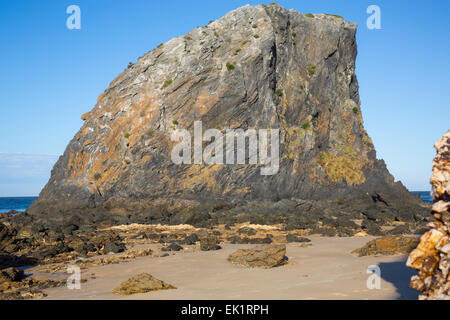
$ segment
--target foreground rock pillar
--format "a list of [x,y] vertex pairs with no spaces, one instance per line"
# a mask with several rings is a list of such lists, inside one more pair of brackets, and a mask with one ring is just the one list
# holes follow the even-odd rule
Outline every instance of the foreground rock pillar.
[[437,221],[428,224],[432,229],[423,235],[417,248],[411,252],[406,265],[416,269],[420,272],[418,276],[413,276],[411,280],[410,286],[415,289],[422,292],[419,300],[450,300],[450,244],[449,240],[450,222],[450,167],[449,163],[450,155],[450,129],[443,137],[436,142],[435,146],[437,154],[433,162],[432,176],[431,180],[434,203],[432,207],[432,212]]

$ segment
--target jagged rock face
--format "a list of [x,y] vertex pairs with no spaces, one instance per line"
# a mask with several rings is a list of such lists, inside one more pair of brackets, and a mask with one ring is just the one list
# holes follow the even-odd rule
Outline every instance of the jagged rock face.
[[[423,212],[418,199],[412,197],[400,183],[395,183],[382,160],[377,160],[373,145],[363,126],[355,67],[357,50],[355,41],[356,25],[334,16],[320,15],[309,17],[276,5],[266,6],[244,6],[203,27],[195,29],[184,36],[173,39],[145,55],[116,78],[101,96],[93,110],[81,117],[85,122],[53,169],[51,179],[28,211],[33,214],[106,213],[139,216],[146,222],[193,223],[214,217],[213,213],[234,214],[251,211],[257,213],[311,211],[315,208],[331,208],[359,214],[363,211],[382,211],[398,220],[412,220]],[[225,129],[280,129],[280,167],[277,175],[265,176],[260,174],[261,165],[227,165],[215,164],[175,165],[171,160],[171,150],[177,143],[170,140],[173,130],[186,129],[193,135],[194,121],[202,121],[203,130],[215,128],[225,133]]]
[[431,176],[432,192],[434,200],[432,211],[436,221],[429,224],[431,230],[423,235],[418,246],[410,255],[407,262],[407,265],[418,270],[420,275],[411,278],[411,287],[412,287],[423,293],[419,298],[423,300],[450,300],[450,195],[450,129],[443,137],[436,142],[435,146],[437,154],[433,162],[432,177]]

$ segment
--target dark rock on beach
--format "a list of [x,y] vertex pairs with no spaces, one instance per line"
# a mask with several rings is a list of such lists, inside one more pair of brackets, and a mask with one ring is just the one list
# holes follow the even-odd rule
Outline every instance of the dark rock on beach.
[[119,253],[125,251],[126,248],[124,244],[120,244],[109,242],[111,243],[106,244],[103,250],[104,253]]
[[326,237],[335,237],[336,235],[336,230],[331,228],[316,228],[312,230],[311,229],[311,234],[317,234]]
[[75,251],[80,254],[85,256],[89,253],[91,252],[95,252],[96,250],[95,246],[91,243],[84,243],[74,248]]
[[362,229],[366,231],[367,234],[374,236],[380,236],[384,235],[384,232],[381,230],[380,225],[375,222],[371,220],[364,220],[362,223]]
[[392,235],[405,235],[410,234],[412,233],[410,227],[407,225],[400,225],[393,228],[393,229],[387,232],[387,234]]
[[252,236],[256,234],[256,230],[252,229],[253,228],[244,227],[242,229],[241,227],[238,231],[239,234],[244,234],[250,236]]
[[15,267],[28,266],[33,265],[37,263],[37,260],[33,258],[22,255],[17,255],[9,253],[4,252],[0,252],[0,269],[8,268],[11,267]]
[[294,234],[288,234],[286,237],[286,241],[290,243],[307,243],[311,242],[311,240],[307,238],[303,237],[300,237]]
[[185,238],[182,242],[182,244],[189,245],[194,245],[201,240],[199,238],[197,235],[198,234],[193,233]]
[[222,247],[216,244],[205,243],[201,243],[200,248],[201,251],[214,251],[222,249]]
[[248,238],[248,243],[251,244],[270,244],[272,243],[272,239],[268,237],[264,237],[266,238]]
[[14,281],[0,282],[0,300],[12,300],[39,299],[44,297],[47,295],[42,291],[45,289],[58,287],[66,284],[66,281],[42,280],[37,280],[33,278],[26,278],[20,281]]
[[61,243],[54,245],[42,246],[37,249],[32,253],[32,257],[38,260],[44,260],[47,258],[52,258],[59,254],[68,252],[73,251],[73,249],[66,245],[62,243]]
[[247,237],[231,236],[232,237],[228,237],[227,240],[228,241],[232,244],[247,244],[249,243],[249,239]]
[[5,269],[0,269],[0,282],[7,282],[18,281],[22,280],[25,276],[23,271],[15,268],[7,268]]
[[175,243],[172,243],[167,246],[162,248],[161,250],[164,251],[179,251],[183,250],[183,247]]

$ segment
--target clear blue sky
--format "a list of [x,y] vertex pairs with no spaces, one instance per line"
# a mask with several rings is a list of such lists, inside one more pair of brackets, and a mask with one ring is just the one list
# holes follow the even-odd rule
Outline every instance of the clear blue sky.
[[[97,98],[126,66],[158,45],[218,18],[242,5],[261,3],[256,1],[225,0],[221,1],[201,0],[184,1],[112,0],[43,0],[39,1],[5,0],[0,3],[0,71],[0,116],[0,196],[37,195],[49,177],[51,166],[81,126],[80,115],[92,109]],[[332,0],[277,1],[288,9],[293,8],[302,13],[329,13],[338,14],[359,25],[357,38],[359,50],[357,68],[365,127],[373,140],[379,157],[385,159],[391,173],[411,190],[428,190],[431,162],[435,154],[433,144],[450,126],[450,18],[450,1],[378,0],[366,1]],[[375,3],[381,8],[382,30],[370,30],[366,27],[367,7]],[[66,8],[73,4],[81,7],[81,30],[67,30],[66,25]]]

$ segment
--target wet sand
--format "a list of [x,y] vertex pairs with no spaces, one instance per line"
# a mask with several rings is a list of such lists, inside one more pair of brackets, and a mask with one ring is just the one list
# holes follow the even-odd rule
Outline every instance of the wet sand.
[[[222,250],[206,252],[196,251],[176,252],[167,257],[142,257],[125,263],[92,267],[87,270],[83,270],[82,277],[89,280],[81,285],[81,289],[70,290],[66,287],[56,288],[45,290],[48,299],[85,299],[89,300],[102,299],[147,299],[161,300],[182,299],[197,300],[220,299],[263,299],[286,300],[321,299],[354,299],[358,300],[377,299],[417,299],[419,293],[407,287],[414,270],[405,267],[406,255],[371,257],[358,257],[350,252],[370,241],[374,237],[332,238],[316,237],[312,236],[312,247],[303,247],[297,243],[287,244],[287,254],[289,261],[287,265],[271,269],[250,269],[233,265],[227,261],[228,255],[238,249],[255,247],[252,245],[224,245]],[[144,272],[148,273],[159,279],[175,286],[177,290],[166,290],[128,296],[121,296],[110,293],[113,289],[131,277]],[[367,289],[367,280],[369,276],[366,269],[372,265],[378,265],[381,270],[381,289]],[[47,274],[40,274],[36,272],[34,276],[41,278],[52,278]],[[95,279],[91,279],[91,274],[95,274]],[[33,269],[26,271],[33,273]]]

